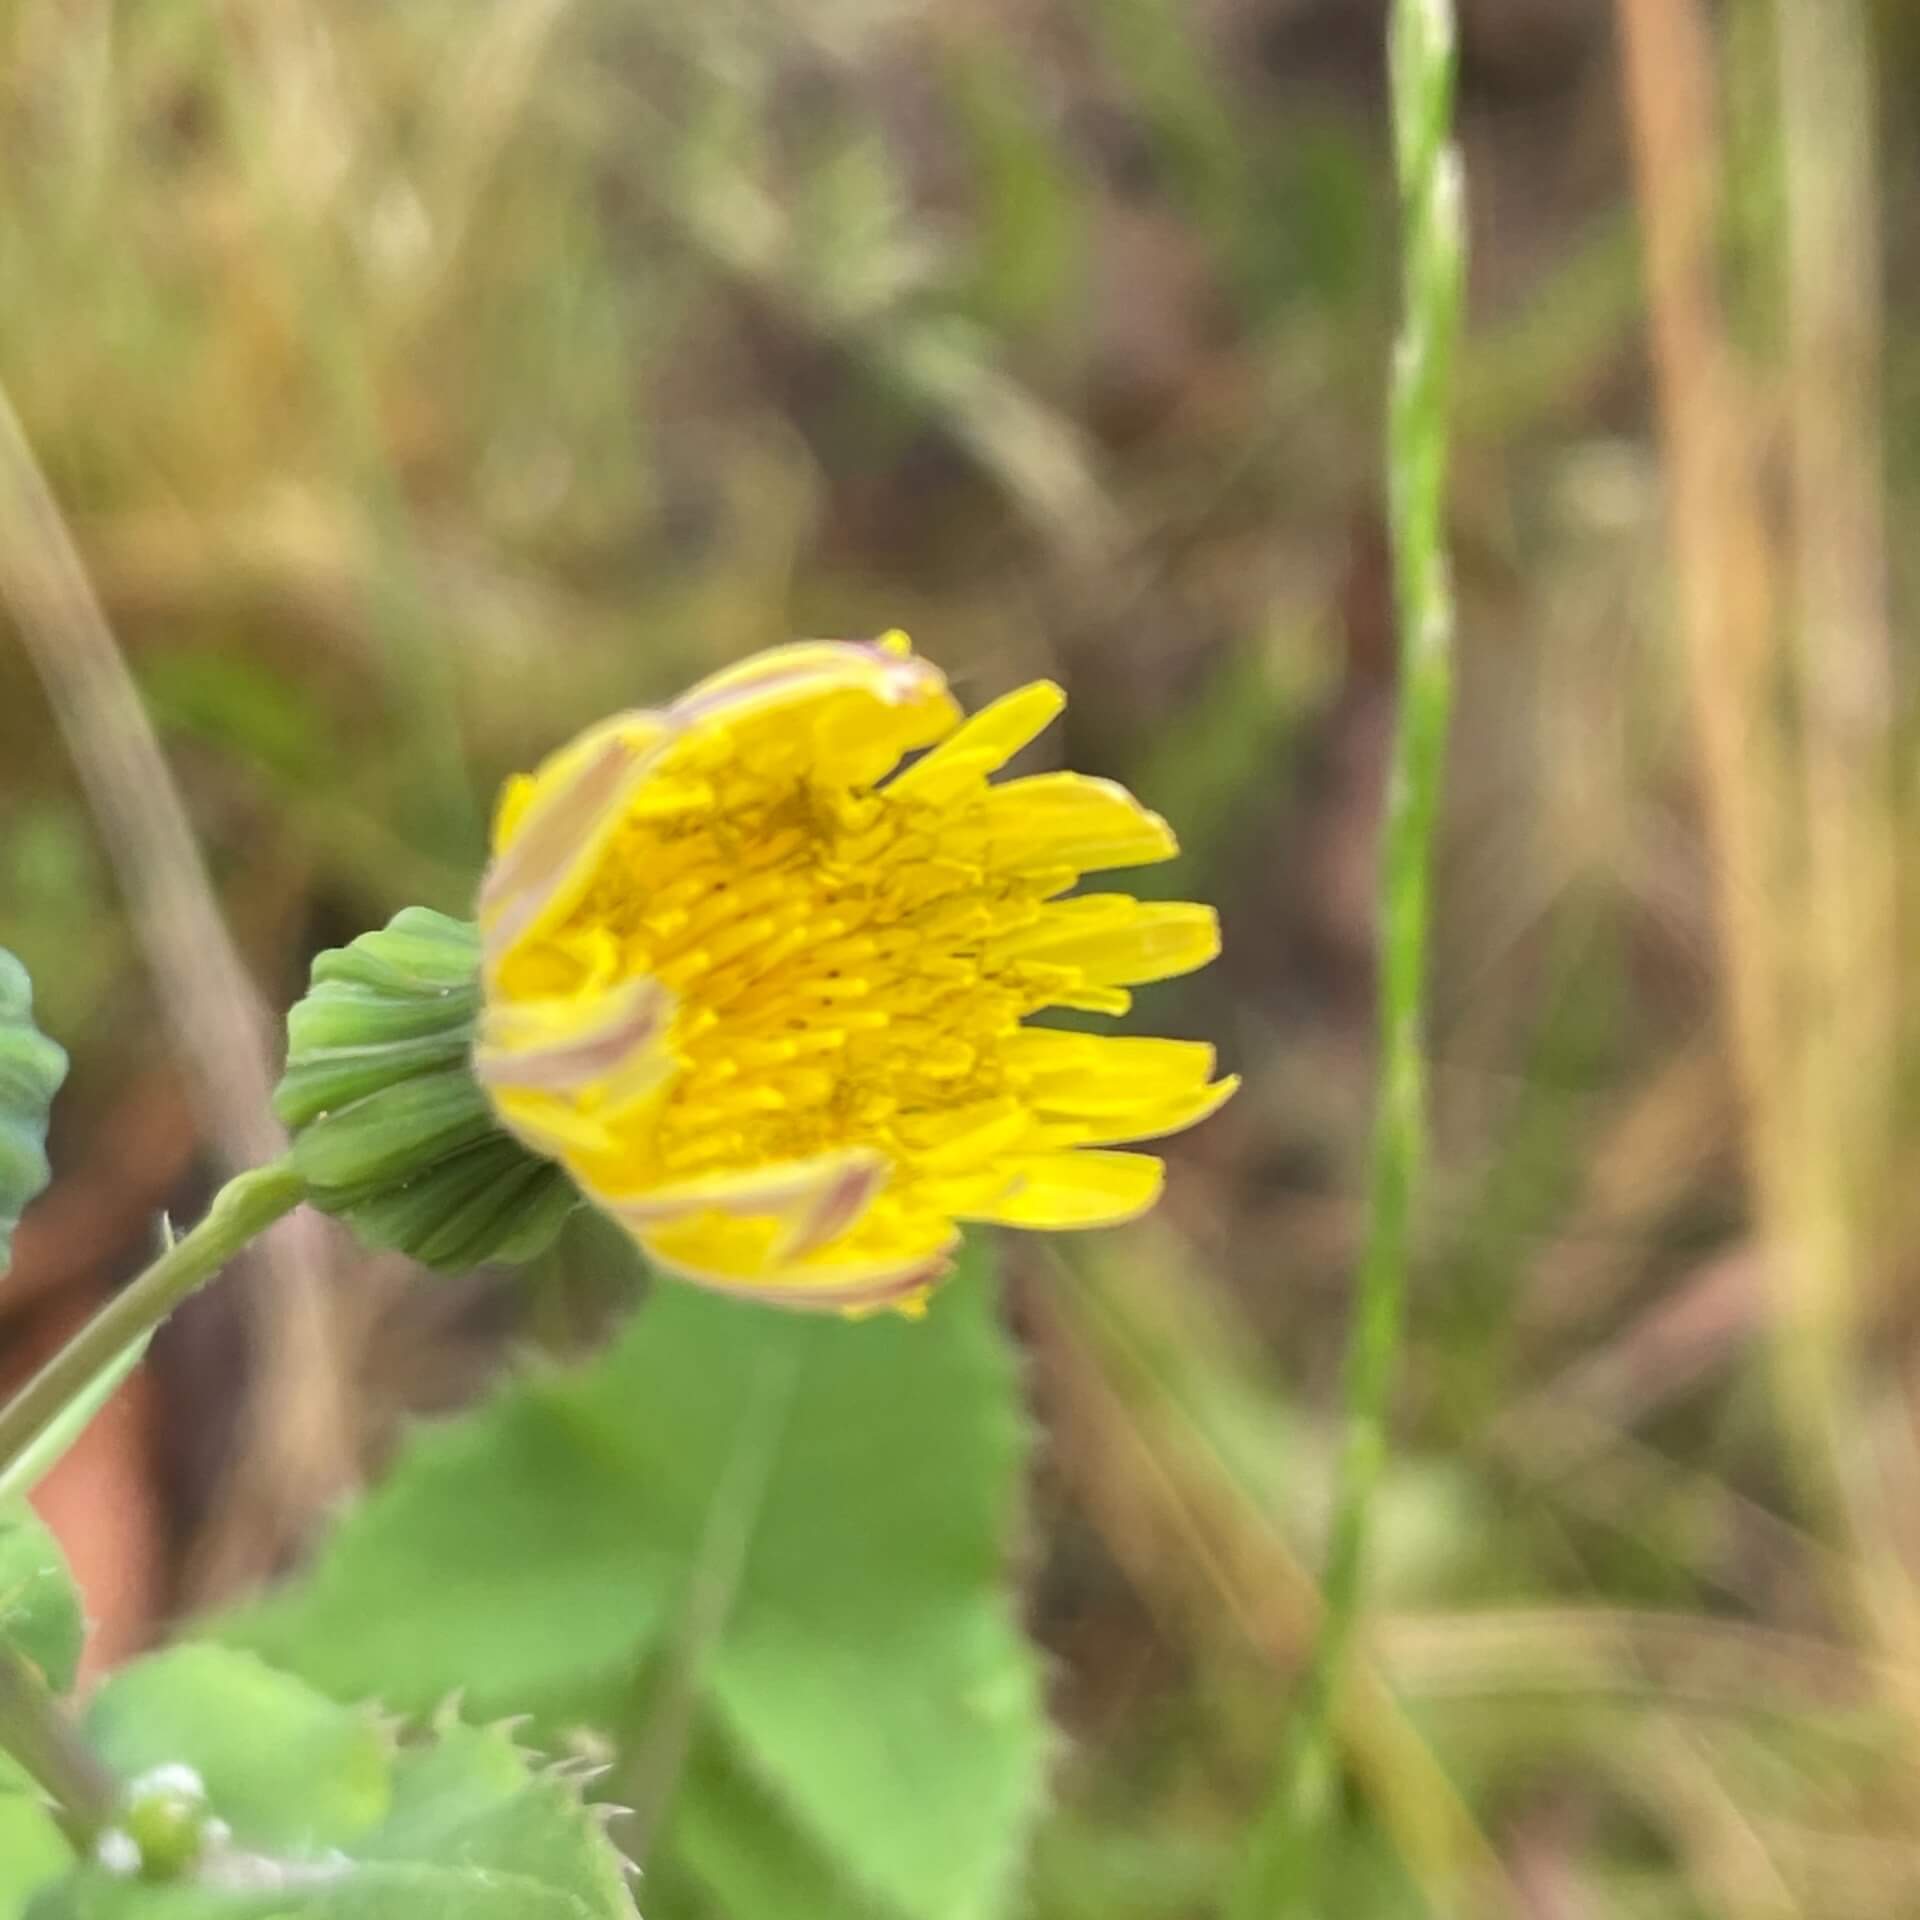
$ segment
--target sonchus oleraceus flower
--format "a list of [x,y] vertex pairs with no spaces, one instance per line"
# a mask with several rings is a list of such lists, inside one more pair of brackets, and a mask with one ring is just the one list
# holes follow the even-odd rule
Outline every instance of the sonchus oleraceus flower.
[[1217,917],[1209,907],[1074,890],[1085,874],[1165,860],[1177,851],[1170,828],[1117,784],[1065,772],[991,781],[1062,709],[1059,688],[1035,682],[964,719],[939,671],[893,633],[874,644],[823,642],[779,646],[706,680],[664,711],[624,713],[593,728],[504,790],[479,907],[483,1004],[474,1068],[507,1129],[553,1160],[669,1274],[796,1308],[913,1307],[947,1266],[962,1221],[1048,1229],[1099,1227],[1138,1215],[1159,1195],[1161,1161],[1113,1146],[1175,1132],[1209,1114],[1234,1090],[1203,1043],[1070,1032],[1027,1023],[1046,1008],[1125,1014],[1131,986],[1191,971],[1218,953]]

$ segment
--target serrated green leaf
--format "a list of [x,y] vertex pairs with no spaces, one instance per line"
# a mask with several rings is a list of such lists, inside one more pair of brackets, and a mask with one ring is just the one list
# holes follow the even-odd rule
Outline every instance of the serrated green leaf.
[[302,1682],[245,1654],[212,1645],[186,1645],[122,1668],[102,1685],[86,1715],[85,1730],[100,1755],[124,1778],[135,1779],[155,1768],[185,1761],[201,1776],[211,1805],[249,1845],[273,1852],[309,1853],[349,1844],[385,1815],[391,1789],[389,1742],[368,1714],[341,1706]]
[[569,1897],[584,1914],[614,1917],[632,1912],[625,1875],[615,1850],[593,1829],[594,1845],[583,1845],[583,1832],[594,1825],[575,1788],[553,1774],[528,1774],[524,1760],[503,1731],[442,1722],[430,1747],[404,1752],[397,1770],[394,1803],[381,1829],[356,1849],[356,1857],[365,1862],[453,1861],[474,1872],[512,1874]]
[[[662,1288],[608,1353],[579,1373],[523,1380],[481,1411],[418,1436],[384,1487],[346,1520],[313,1574],[224,1629],[342,1698],[376,1695],[417,1712],[459,1689],[479,1715],[533,1712],[549,1727],[626,1724],[637,1670],[648,1673],[655,1708],[612,1794],[658,1793],[665,1807],[654,1851],[667,1869],[710,1884],[715,1831],[770,1860],[799,1848],[842,1886],[841,1914],[967,1920],[1004,1911],[1039,1786],[1045,1752],[1034,1663],[1016,1628],[1004,1578],[1024,1437],[1013,1366],[978,1262],[937,1296],[927,1320],[838,1321],[780,1315],[679,1287]],[[677,1696],[767,1810],[752,1823],[719,1805],[702,1771],[685,1772],[664,1727]],[[777,1870],[735,1860],[722,1906],[736,1920],[787,1912],[750,1892],[792,1884]]]
[[456,1920],[636,1920],[621,1860],[573,1788],[554,1774],[533,1771],[503,1730],[474,1728],[444,1714],[420,1741],[397,1745],[368,1712],[343,1707],[245,1653],[205,1644],[154,1656],[109,1681],[87,1727],[104,1756],[130,1777],[160,1765],[189,1767],[204,1782],[210,1811],[231,1828],[181,1881],[156,1886],[89,1861],[48,1885],[29,1910],[36,1920]]
[[0,1276],[10,1267],[13,1232],[27,1204],[45,1188],[50,1172],[45,1152],[46,1125],[52,1101],[65,1076],[68,1059],[63,1049],[37,1029],[33,1023],[31,982],[24,967],[12,953],[0,948]]
[[0,1639],[27,1656],[57,1693],[72,1687],[84,1641],[84,1619],[81,1601],[58,1543],[22,1498],[0,1503]]

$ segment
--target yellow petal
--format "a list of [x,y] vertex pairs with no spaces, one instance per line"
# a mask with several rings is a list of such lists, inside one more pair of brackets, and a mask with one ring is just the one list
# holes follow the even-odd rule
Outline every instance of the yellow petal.
[[930,805],[946,804],[975,782],[997,771],[1042,733],[1065,707],[1065,696],[1056,684],[1042,680],[1013,691],[965,720],[959,728],[888,785],[888,795]]
[[1063,984],[1050,988],[1041,1004],[1046,1006],[1089,1013],[1122,1016],[1129,1012],[1132,1002],[1131,996],[1125,989],[1075,982],[1071,974],[1063,974]]
[[1212,1079],[1216,1060],[1215,1049],[1206,1043],[1147,1036],[1110,1036],[1027,1027],[1009,1038],[1004,1049],[1008,1065],[1027,1078],[1031,1098],[1060,1098],[1070,1088],[1083,1108],[1091,1110],[1096,1102],[1128,1101],[1146,1095],[1178,1092],[1205,1085]]
[[1229,1076],[1217,1082],[1183,1092],[1138,1098],[1129,1104],[1107,1096],[1098,1104],[1081,1104],[1069,1094],[1056,1102],[1038,1101],[1035,1109],[1047,1143],[1054,1146],[1099,1146],[1156,1139],[1188,1129],[1216,1112],[1239,1088],[1239,1076]]
[[1173,857],[1179,849],[1169,825],[1116,783],[1074,773],[1049,773],[992,785],[982,803],[995,867],[1006,872],[1029,872],[1057,867],[1086,872],[1151,864]]
[[515,839],[533,803],[569,784],[609,740],[617,740],[635,754],[645,752],[666,737],[672,728],[664,715],[650,710],[632,710],[615,715],[587,729],[569,743],[546,758],[536,773],[515,775],[504,784],[495,815],[492,844],[496,856],[505,852]]
[[490,844],[495,853],[503,852],[515,836],[528,808],[538,793],[538,784],[531,774],[515,773],[504,782],[496,803]]
[[563,1092],[618,1088],[610,1097],[623,1101],[640,1081],[650,1085],[672,1070],[673,1058],[664,1045],[675,1011],[674,995],[656,979],[638,976],[593,999],[567,998],[527,1001],[488,1008],[474,1055],[474,1072],[483,1085]]
[[913,1301],[945,1273],[958,1237],[949,1224],[923,1221],[916,1232],[895,1236],[893,1243],[852,1247],[809,1262],[778,1264],[768,1260],[766,1239],[751,1232],[752,1224],[709,1214],[637,1235],[648,1258],[665,1271],[714,1290],[793,1309],[862,1312]]
[[704,678],[672,704],[671,713],[681,724],[699,724],[721,713],[731,718],[758,702],[783,700],[799,689],[803,694],[826,685],[859,686],[891,704],[904,704],[945,688],[944,675],[931,663],[883,641],[874,644],[833,640],[797,641],[763,650]]
[[492,1104],[507,1130],[538,1154],[572,1165],[617,1156],[622,1143],[605,1118],[583,1114],[571,1100],[545,1092],[496,1086],[488,1090]]
[[678,726],[690,732],[761,728],[778,715],[778,724],[791,739],[806,738],[809,760],[857,787],[871,784],[893,768],[904,753],[939,739],[957,724],[961,715],[937,667],[887,645],[821,641],[773,648],[709,677],[676,702],[669,713]]
[[1050,959],[1050,954],[1043,950],[1071,942],[1076,938],[1130,925],[1139,915],[1142,904],[1134,895],[1122,893],[1084,894],[1045,903],[1035,918],[995,939],[992,950],[996,957]]
[[534,775],[534,789],[515,806],[503,849],[489,866],[479,897],[478,914],[486,966],[495,970],[513,946],[563,916],[590,885],[602,853],[624,821],[628,800],[660,750],[659,737],[636,729],[607,728],[556,757],[563,765]]
[[964,1173],[1017,1148],[1032,1127],[1031,1116],[1017,1099],[1002,1098],[929,1114],[911,1116],[901,1123],[901,1134],[910,1146],[915,1170],[940,1175]]
[[1038,1124],[1036,1143],[1054,1147],[1093,1146],[1157,1138],[1192,1126],[1219,1108],[1239,1086],[1236,1076],[1214,1081],[1215,1049],[1203,1043],[1150,1037],[1086,1035],[1027,1029],[1010,1039],[1005,1053]]
[[770,1226],[760,1258],[771,1264],[798,1263],[854,1229],[885,1185],[889,1174],[888,1162],[876,1149],[852,1148],[811,1158],[654,1186],[636,1193],[595,1195],[602,1207],[649,1242],[676,1222],[712,1215]]
[[1002,1163],[1016,1182],[1001,1200],[968,1217],[1000,1224],[1040,1230],[1080,1229],[1115,1224],[1137,1217],[1157,1201],[1163,1182],[1163,1163],[1153,1156],[1111,1151],[1075,1150],[1025,1156]]
[[1128,902],[1128,910],[1081,926],[1068,918],[1055,938],[1045,938],[1039,929],[1024,942],[1020,957],[1043,965],[1077,968],[1086,983],[1096,986],[1133,986],[1176,976],[1206,965],[1218,955],[1221,939],[1215,909],[1195,902]]
[[592,728],[543,764],[531,781],[511,784],[496,820],[496,855],[482,886],[479,915],[489,966],[495,968],[512,948],[559,922],[590,888],[611,839],[629,819],[660,819],[710,806],[716,795],[701,776],[701,756],[710,744],[740,730],[782,733],[812,749],[803,757],[858,786],[890,770],[903,753],[942,737],[961,717],[938,668],[884,646],[837,642],[805,642],[766,651],[702,681],[663,713],[631,712]]

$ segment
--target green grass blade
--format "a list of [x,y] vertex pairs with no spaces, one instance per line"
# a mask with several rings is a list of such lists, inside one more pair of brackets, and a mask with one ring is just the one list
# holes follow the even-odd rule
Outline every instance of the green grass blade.
[[1433,836],[1451,710],[1453,610],[1444,534],[1449,401],[1464,274],[1463,178],[1451,136],[1456,42],[1450,0],[1396,0],[1391,29],[1393,134],[1401,198],[1406,311],[1395,359],[1388,429],[1388,490],[1399,637],[1399,693],[1380,871],[1379,1005],[1382,1076],[1369,1175],[1368,1226],[1343,1390],[1345,1431],[1325,1578],[1323,1627],[1286,1738],[1276,1781],[1229,1906],[1235,1920],[1274,1920],[1319,1912],[1312,1872],[1314,1852],[1329,1841],[1338,1771],[1333,1726],[1350,1647],[1362,1608],[1371,1510],[1387,1451],[1386,1418],[1400,1344],[1414,1205],[1427,1156],[1424,1018]]

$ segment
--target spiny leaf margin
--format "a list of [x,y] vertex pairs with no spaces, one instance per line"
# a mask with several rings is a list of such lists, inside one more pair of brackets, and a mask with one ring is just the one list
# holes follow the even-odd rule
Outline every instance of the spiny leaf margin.
[[202,1642],[150,1657],[108,1680],[87,1716],[87,1733],[105,1759],[126,1777],[150,1774],[157,1752],[205,1780],[211,1809],[230,1829],[183,1878],[158,1886],[91,1859],[39,1893],[27,1912],[35,1920],[442,1920],[637,1920],[625,1865],[571,1779],[557,1769],[536,1770],[505,1728],[473,1726],[447,1708],[409,1739],[365,1708],[346,1708],[244,1653]]

